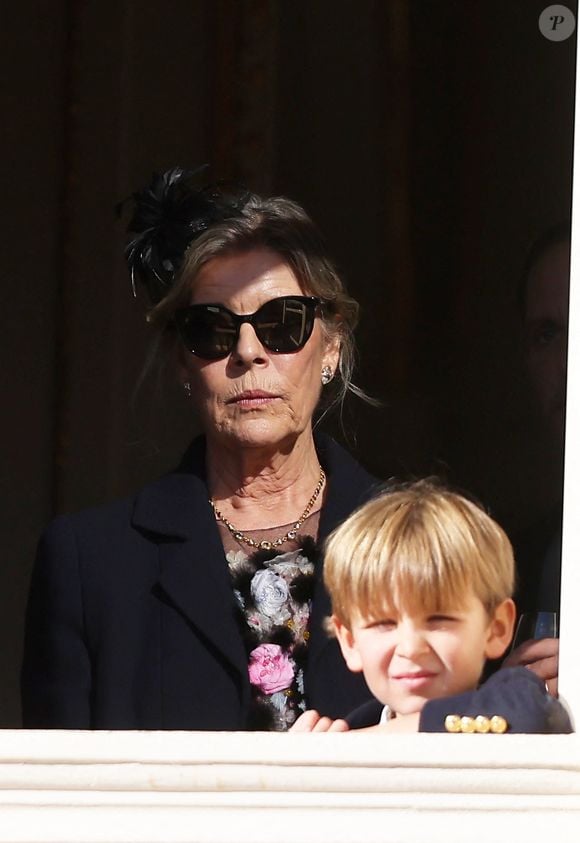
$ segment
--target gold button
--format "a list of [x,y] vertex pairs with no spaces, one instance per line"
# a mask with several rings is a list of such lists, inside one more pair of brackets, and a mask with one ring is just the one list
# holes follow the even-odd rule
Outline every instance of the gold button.
[[491,725],[489,718],[488,717],[480,715],[475,718],[475,731],[478,733],[487,733],[490,731]]
[[508,728],[508,723],[503,717],[498,715],[494,715],[491,719],[490,724],[490,731],[495,734],[501,734],[506,732]]
[[446,716],[444,724],[447,732],[454,733],[459,733],[461,730],[461,718],[456,714],[450,714]]
[[474,718],[469,716],[462,716],[461,719],[461,733],[471,733],[475,732],[476,727]]

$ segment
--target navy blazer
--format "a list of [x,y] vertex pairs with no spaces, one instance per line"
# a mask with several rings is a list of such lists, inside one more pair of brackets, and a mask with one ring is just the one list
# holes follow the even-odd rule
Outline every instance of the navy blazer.
[[[191,729],[244,730],[250,698],[247,657],[237,623],[230,576],[205,483],[205,442],[200,438],[194,442],[178,469],[142,489],[135,497],[55,519],[40,541],[29,595],[21,685],[24,727],[29,728],[107,729]],[[333,717],[343,716],[370,696],[362,676],[347,671],[336,641],[327,637],[321,623],[330,612],[330,603],[318,569],[311,618],[311,634],[305,680],[307,704]],[[328,478],[327,496],[320,518],[319,535],[322,540],[373,492],[378,483],[338,445],[326,436],[316,436],[317,453]]]
[[[528,669],[523,667],[500,669],[477,689],[453,696],[434,699],[427,702],[420,713],[419,732],[446,732],[445,719],[450,714],[473,717],[481,715],[490,718],[497,714],[504,717],[508,724],[508,733],[569,733],[573,731],[569,717],[563,706],[546,691],[544,682]],[[374,698],[349,714],[346,718],[351,728],[355,729],[374,725],[379,722],[384,706]]]

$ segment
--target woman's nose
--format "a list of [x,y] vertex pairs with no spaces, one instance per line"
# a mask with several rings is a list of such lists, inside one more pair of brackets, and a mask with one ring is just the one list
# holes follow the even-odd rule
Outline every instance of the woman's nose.
[[232,354],[233,360],[240,365],[253,365],[265,363],[268,359],[264,348],[260,342],[252,325],[249,323],[244,322],[240,327],[238,338]]

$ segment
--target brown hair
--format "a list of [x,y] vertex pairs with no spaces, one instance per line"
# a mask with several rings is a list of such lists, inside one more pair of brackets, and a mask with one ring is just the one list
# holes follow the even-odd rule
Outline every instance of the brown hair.
[[511,597],[514,587],[514,559],[511,544],[505,532],[479,505],[431,480],[421,480],[383,493],[360,508],[332,533],[326,544],[324,581],[331,597],[333,614],[348,627],[353,618],[376,618],[388,607],[404,607],[409,610],[439,611],[462,605],[468,593],[475,593],[490,614],[505,599]]

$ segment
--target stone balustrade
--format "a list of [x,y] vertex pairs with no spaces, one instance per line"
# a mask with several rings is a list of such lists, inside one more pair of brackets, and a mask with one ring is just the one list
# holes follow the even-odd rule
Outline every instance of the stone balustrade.
[[189,840],[198,843],[399,843],[460,843],[534,841],[578,841],[580,830],[580,737],[576,735],[412,735],[332,734],[292,735],[241,733],[3,731],[0,743],[0,841],[35,843],[126,843],[175,843]]

